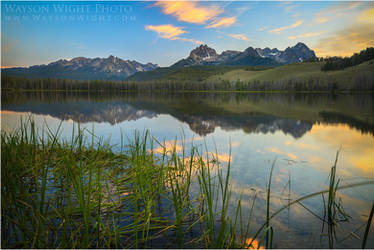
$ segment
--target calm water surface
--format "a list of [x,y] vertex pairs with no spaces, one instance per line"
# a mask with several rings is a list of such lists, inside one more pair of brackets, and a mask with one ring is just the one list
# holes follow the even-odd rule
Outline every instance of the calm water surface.
[[[54,131],[62,121],[61,137],[69,138],[77,122],[88,130],[94,130],[95,135],[109,141],[119,151],[121,143],[121,133],[131,140],[134,130],[148,130],[157,139],[171,145],[176,139],[178,145],[184,141],[187,147],[192,141],[202,148],[206,145],[209,153],[218,149],[218,158],[224,167],[230,159],[229,151],[231,144],[232,180],[232,202],[241,195],[247,214],[251,204],[251,198],[256,191],[258,196],[255,207],[253,230],[265,220],[265,191],[272,162],[276,159],[272,185],[271,211],[275,211],[286,204],[290,200],[327,188],[329,171],[334,162],[337,150],[341,149],[338,161],[337,174],[341,181],[341,185],[345,185],[374,179],[374,97],[370,95],[321,95],[267,94],[177,94],[173,95],[149,94],[122,94],[117,96],[78,94],[27,93],[14,95],[2,94],[2,131],[14,131],[20,124],[20,119],[32,114],[37,125],[41,128],[46,124]],[[323,203],[321,195],[295,205],[278,215],[272,222],[274,229],[274,246],[282,248],[304,247],[313,248],[321,248],[328,247],[328,238],[322,230],[322,222],[317,216],[323,217]],[[338,193],[344,208],[351,218],[338,224],[335,247],[360,248],[361,242],[355,235],[362,237],[370,209],[374,201],[374,184],[344,190]],[[374,229],[369,232],[367,247],[374,247]]]

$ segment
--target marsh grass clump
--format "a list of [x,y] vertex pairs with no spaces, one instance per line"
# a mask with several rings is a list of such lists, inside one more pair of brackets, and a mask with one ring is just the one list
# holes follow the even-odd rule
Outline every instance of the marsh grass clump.
[[[1,131],[2,169],[2,247],[18,248],[124,248],[155,247],[165,243],[168,247],[223,247],[234,246],[232,223],[228,220],[226,212],[229,201],[229,165],[225,176],[219,165],[218,157],[205,155],[192,146],[188,155],[183,147],[183,153],[177,152],[175,144],[170,151],[162,144],[151,138],[148,132],[143,133],[135,132],[134,138],[129,145],[121,147],[120,152],[88,131],[76,126],[70,139],[61,139],[59,127],[54,133],[46,124],[41,131],[37,129],[33,120],[21,121],[21,128],[11,133]],[[154,152],[154,144],[164,149],[160,152]],[[221,218],[222,223],[217,223],[216,218],[219,214]]]
[[13,133],[1,132],[2,172],[2,247],[11,247],[39,248],[60,247],[92,247],[92,236],[95,232],[95,241],[101,241],[101,232],[105,227],[105,222],[115,215],[109,213],[120,204],[112,199],[115,191],[112,187],[111,177],[117,172],[124,174],[128,171],[124,167],[127,160],[123,155],[114,154],[112,150],[107,144],[97,143],[96,148],[92,145],[87,146],[81,129],[72,137],[71,141],[59,141],[59,129],[54,134],[49,131],[45,134],[39,135],[33,121],[29,120],[21,126],[21,129]]
[[206,144],[205,149],[192,142],[188,151],[184,140],[181,147],[178,143],[162,143],[153,138],[148,132],[136,132],[127,144],[122,141],[119,149],[76,124],[69,139],[65,139],[60,136],[60,125],[54,133],[46,124],[41,128],[37,128],[32,117],[22,122],[20,128],[12,132],[1,131],[1,176],[2,248],[261,248],[264,241],[268,249],[273,246],[273,228],[270,223],[273,218],[287,208],[308,198],[328,193],[332,210],[342,208],[333,202],[337,190],[366,184],[373,184],[373,181],[339,187],[334,178],[336,169],[332,169],[330,189],[308,195],[289,201],[287,205],[271,213],[271,182],[274,163],[271,168],[266,195],[266,219],[256,232],[251,233],[253,212],[257,194],[251,197],[249,214],[244,213],[241,196],[234,202],[230,186],[231,152],[227,164],[220,163],[217,149],[215,153],[209,153]]

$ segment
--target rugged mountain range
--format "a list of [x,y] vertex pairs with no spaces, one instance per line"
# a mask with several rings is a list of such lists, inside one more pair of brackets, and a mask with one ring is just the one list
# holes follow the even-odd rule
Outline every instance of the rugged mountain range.
[[248,47],[245,51],[233,51],[231,50],[223,51],[220,55],[213,49],[205,45],[201,45],[190,52],[190,56],[177,62],[171,67],[179,67],[207,65],[248,65],[255,66],[259,65],[264,66],[274,66],[304,61],[316,57],[314,51],[309,49],[304,43],[297,43],[295,46],[287,48],[283,51],[276,49],[264,48],[266,49]]
[[[2,69],[2,75],[15,76],[29,78],[52,78],[82,80],[123,80],[136,73],[143,74],[149,74],[140,72],[152,71],[157,68],[159,65],[150,63],[142,64],[136,61],[124,60],[111,55],[107,58],[91,58],[79,57],[69,60],[60,60],[44,65],[37,65],[25,68],[14,68]],[[287,48],[283,51],[276,49],[267,48],[263,49],[249,47],[243,51],[238,51],[228,50],[218,54],[215,49],[211,48],[206,45],[202,45],[192,50],[187,58],[181,60],[174,64],[165,71],[166,73],[173,69],[177,69],[181,67],[195,66],[216,65],[224,66],[229,65],[268,66],[277,66],[290,63],[301,62],[315,57],[315,53],[302,43],[297,43],[295,46]],[[155,72],[158,77],[161,72]]]
[[38,65],[25,68],[15,68],[3,69],[2,73],[6,75],[12,75],[24,77],[39,78],[58,78],[65,79],[88,80],[122,80],[135,73],[141,71],[149,71],[158,67],[158,65],[150,63],[142,64],[136,61],[124,60],[111,55],[107,58],[91,58],[79,57],[69,60],[60,60],[50,63],[47,65]]

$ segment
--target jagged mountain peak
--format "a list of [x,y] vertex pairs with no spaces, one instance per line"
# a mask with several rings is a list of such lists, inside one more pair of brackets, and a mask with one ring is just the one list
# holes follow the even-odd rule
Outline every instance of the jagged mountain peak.
[[118,59],[120,59],[112,55],[110,55],[107,59],[110,61],[115,62],[117,58]]
[[298,42],[295,46],[291,47],[288,47],[285,51],[286,56],[294,62],[301,62],[311,58],[315,58],[316,56],[313,50],[310,50],[304,43]]
[[305,43],[299,42],[293,47],[296,48],[305,48],[310,49],[304,44]]
[[209,47],[205,44],[206,45],[201,45],[197,47],[190,52],[190,56],[192,59],[199,60],[206,60],[214,58],[216,58],[218,54],[217,53],[215,50],[215,49]]
[[248,55],[255,57],[258,57],[259,55],[256,50],[252,47],[248,47],[248,48],[244,50],[244,52],[247,56]]
[[299,42],[294,47],[289,47],[283,51],[279,50],[276,48],[271,49],[267,47],[263,49],[250,47],[241,52],[240,51],[228,50],[224,51],[219,55],[214,49],[209,47],[205,44],[197,47],[191,51],[189,57],[186,58],[179,61],[171,66],[178,67],[185,67],[197,65],[252,65],[273,66],[298,62],[301,62],[316,56],[315,55],[314,51],[309,49],[304,43]]
[[88,59],[89,58],[81,57],[76,57],[72,59],[69,61],[74,62],[78,62],[87,61]]

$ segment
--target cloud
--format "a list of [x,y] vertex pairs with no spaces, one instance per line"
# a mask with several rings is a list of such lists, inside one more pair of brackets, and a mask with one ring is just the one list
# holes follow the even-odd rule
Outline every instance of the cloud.
[[324,9],[315,15],[315,19],[314,22],[317,23],[325,23],[334,19],[338,17],[345,16],[345,13],[350,12],[354,9],[358,7],[361,3],[357,1],[358,2],[354,2],[348,3],[346,2],[335,5],[332,6]]
[[328,37],[326,37],[320,40],[319,41],[315,48],[316,53],[320,56],[326,57],[327,56],[350,56],[354,53],[358,52],[368,47],[372,47],[374,44],[374,28],[373,24],[366,24],[364,25],[353,25],[347,28],[340,30]]
[[374,23],[374,8],[373,8],[363,11],[359,17],[359,21],[365,23]]
[[187,33],[187,31],[185,31],[183,27],[177,27],[170,24],[165,24],[167,25],[146,25],[144,29],[149,30],[156,32],[162,38],[172,40],[178,40],[182,41],[191,42],[195,44],[201,44],[204,42],[189,38],[183,38],[178,36],[185,33]]
[[290,40],[293,40],[302,38],[306,38],[319,36],[325,33],[326,32],[322,31],[320,32],[308,32],[303,34],[292,36],[288,36],[289,41]]
[[146,31],[147,30],[151,30],[156,32],[160,35],[159,36],[163,38],[172,40],[178,36],[186,32],[182,27],[178,27],[168,24],[166,25],[159,25],[155,26],[153,25],[149,25],[145,26]]
[[290,25],[286,26],[284,26],[270,30],[269,32],[272,33],[280,34],[283,31],[288,29],[292,29],[297,27],[303,24],[304,22],[304,20],[297,20],[296,22]]
[[165,14],[174,16],[177,20],[191,23],[200,24],[204,24],[208,21],[216,17],[224,11],[215,6],[211,6],[207,7],[198,6],[196,2],[178,1],[179,2],[163,1],[159,1],[155,3],[155,6],[158,6],[162,8],[162,12]]
[[213,28],[224,27],[228,27],[235,23],[236,21],[236,17],[227,17],[223,18],[219,18],[213,21],[213,22],[206,26],[206,28]]
[[350,56],[354,53],[364,49],[370,47],[374,46],[374,18],[372,14],[374,13],[374,8],[370,8],[361,12],[356,18],[351,25],[349,25],[319,40],[315,48],[316,53],[320,56],[326,57],[327,56]]
[[177,2],[171,1],[158,1],[153,5],[160,7],[163,13],[167,15],[171,15],[180,21],[197,24],[207,24],[206,28],[213,28],[228,27],[236,22],[236,17],[218,17],[225,11],[223,9],[215,5],[204,6],[198,5],[198,2],[178,1]]
[[229,34],[229,36],[235,39],[246,41],[250,40],[249,39],[246,35],[242,34]]
[[199,45],[203,44],[205,42],[189,38],[183,38],[179,37],[175,40],[186,41],[184,42],[189,42]]

